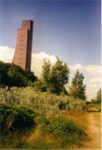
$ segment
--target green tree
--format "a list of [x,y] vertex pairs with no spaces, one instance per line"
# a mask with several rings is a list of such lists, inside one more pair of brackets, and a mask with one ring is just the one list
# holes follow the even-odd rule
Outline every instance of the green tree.
[[[28,70],[25,70],[24,75],[27,79],[29,83],[32,83],[38,80],[37,79],[37,78],[34,74],[34,73]],[[29,85],[30,85],[31,84],[29,84]]]
[[101,104],[101,95],[102,93],[101,88],[100,88],[97,93],[96,98],[96,102],[100,104]]
[[7,70],[8,82],[8,84],[10,87],[15,86],[20,87],[27,86],[27,78],[19,72],[15,66],[14,65],[10,65],[12,66]]
[[52,67],[49,61],[44,61],[44,62],[42,70],[42,80],[45,84],[47,88],[47,92],[48,91],[52,93],[58,94],[62,93],[66,93],[65,86],[64,88],[65,84],[69,83],[68,82],[69,76],[69,68],[68,68],[66,63],[63,63],[60,59],[59,61],[58,57],[56,62]]
[[31,84],[28,83],[31,83],[37,80],[37,78],[34,74],[33,72],[26,70],[26,71],[24,70],[20,67],[13,64],[1,62],[0,60],[0,86],[4,86],[6,85],[10,87],[13,86],[23,87]]
[[83,83],[84,78],[83,74],[78,71],[75,73],[74,79],[73,77],[71,88],[70,86],[69,90],[69,94],[74,97],[77,98],[81,98],[79,99],[85,100],[86,98],[86,92],[85,94],[86,87]]
[[79,90],[79,88],[73,85],[70,87],[69,86],[69,91],[70,95],[74,97],[75,98],[79,97],[78,96]]
[[36,81],[31,85],[35,88],[35,90],[43,92],[46,92],[47,91],[47,87],[45,83],[46,82],[44,82],[40,79]]
[[7,85],[8,81],[8,78],[7,71],[10,67],[12,65],[9,63],[3,63],[1,60],[0,63],[0,86]]
[[42,78],[42,82],[44,82],[44,84],[48,87],[50,83],[50,77],[51,69],[51,65],[50,61],[46,61],[45,58],[43,63],[42,70],[42,76],[41,74]]

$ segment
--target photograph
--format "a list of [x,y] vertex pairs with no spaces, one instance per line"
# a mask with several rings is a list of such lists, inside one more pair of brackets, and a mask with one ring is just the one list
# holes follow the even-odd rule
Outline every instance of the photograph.
[[101,98],[102,93],[101,76],[101,69],[102,71],[101,62],[101,0],[0,0],[0,149],[29,149],[50,149],[54,150],[58,149],[81,150],[102,150],[101,139],[102,135],[101,122]]

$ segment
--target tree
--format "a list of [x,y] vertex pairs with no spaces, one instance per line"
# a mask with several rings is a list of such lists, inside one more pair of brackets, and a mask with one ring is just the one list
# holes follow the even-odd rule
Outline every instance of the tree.
[[8,81],[8,78],[7,71],[10,67],[12,65],[9,63],[3,63],[1,60],[0,63],[0,86],[7,85]]
[[49,61],[44,61],[43,67],[42,70],[42,82],[43,80],[46,85],[47,89],[47,91],[48,91],[52,93],[59,94],[62,92],[66,93],[64,92],[66,92],[65,87],[64,87],[67,82],[68,84],[69,72],[69,68],[68,68],[66,63],[63,63],[60,59],[59,61],[58,57],[56,62],[52,67]]
[[32,71],[26,70],[25,69],[24,76],[26,76],[27,80],[31,82],[33,82],[37,81],[37,78]]
[[42,79],[45,85],[48,87],[50,83],[50,75],[51,69],[51,65],[50,61],[46,61],[45,58],[43,63],[42,70]]
[[36,81],[31,85],[35,88],[35,90],[43,92],[46,92],[47,91],[47,87],[45,83],[46,82],[44,82],[40,79]]
[[69,90],[69,94],[76,98],[81,98],[79,99],[85,100],[86,98],[85,92],[86,88],[86,87],[83,83],[84,78],[83,74],[78,71],[75,73],[74,79],[73,77],[71,88],[70,86]]
[[74,97],[75,98],[79,97],[78,96],[79,90],[79,88],[73,85],[70,87],[69,86],[69,91],[70,95]]
[[28,83],[31,83],[37,80],[37,78],[34,74],[33,72],[26,70],[24,70],[20,67],[13,64],[8,63],[4,63],[0,61],[0,86],[4,86],[6,85],[10,87],[13,86],[24,87],[31,84]]
[[96,102],[100,104],[101,104],[101,92],[102,94],[101,88],[100,88],[97,93],[96,98]]
[[27,86],[27,78],[19,72],[15,66],[14,65],[10,65],[12,66],[7,70],[8,82],[7,83],[9,87],[15,86],[20,87]]

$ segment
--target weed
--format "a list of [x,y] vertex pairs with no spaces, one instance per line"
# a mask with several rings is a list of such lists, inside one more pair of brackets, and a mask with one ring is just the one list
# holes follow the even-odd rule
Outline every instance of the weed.
[[80,145],[78,146],[82,145],[82,142],[81,141],[86,138],[87,140],[88,135],[86,133],[83,128],[82,128],[75,122],[71,120],[67,120],[61,117],[57,117],[59,118],[53,118],[55,119],[51,120],[49,124],[46,124],[42,126],[43,133],[46,134],[44,133],[51,135],[53,135],[61,144],[61,148],[65,148],[72,145]]

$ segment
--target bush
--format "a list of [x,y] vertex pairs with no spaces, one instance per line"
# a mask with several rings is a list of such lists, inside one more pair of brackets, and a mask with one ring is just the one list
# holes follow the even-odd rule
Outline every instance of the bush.
[[81,111],[86,111],[87,109],[85,101],[83,101],[77,98],[77,99],[72,98],[74,97],[69,97],[69,100],[67,104],[66,102],[66,109],[68,110]]
[[101,112],[101,105],[97,103],[91,103],[87,105],[87,110],[90,112]]
[[20,107],[15,106],[14,108],[14,106],[4,105],[0,105],[0,119],[1,127],[1,131],[6,131],[10,129],[17,129],[19,130],[32,127],[33,126],[35,126],[35,122],[34,120],[35,116],[36,116],[34,111],[31,109],[26,107],[18,106]]
[[34,74],[33,72],[26,70],[27,71],[23,70],[20,66],[13,65],[15,64],[5,63],[0,61],[0,76],[1,86],[8,86],[10,87],[15,86],[20,87],[24,87],[31,84],[32,83],[37,80],[37,78]]
[[50,116],[57,115],[59,114],[60,110],[73,110],[84,111],[86,108],[86,103],[83,101],[79,99],[75,99],[75,98],[69,96],[61,95],[50,94],[46,92],[43,92],[35,91],[34,88],[30,87],[22,88],[13,87],[9,90],[6,88],[3,89],[2,87],[0,90],[0,95],[1,99],[6,101],[8,104],[12,105],[23,106],[27,106],[33,109],[39,114],[45,114]]
[[61,148],[67,148],[69,146],[76,145],[80,146],[82,145],[82,141],[80,140],[87,139],[88,136],[87,135],[83,128],[82,128],[75,122],[71,120],[67,120],[61,117],[57,117],[59,118],[53,118],[55,119],[51,120],[49,124],[44,123],[46,124],[42,126],[43,131],[44,135],[45,133],[51,135],[53,135],[57,141],[58,140],[61,144]]
[[65,103],[61,101],[59,105],[59,109],[62,110],[66,110],[66,103]]

